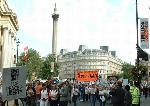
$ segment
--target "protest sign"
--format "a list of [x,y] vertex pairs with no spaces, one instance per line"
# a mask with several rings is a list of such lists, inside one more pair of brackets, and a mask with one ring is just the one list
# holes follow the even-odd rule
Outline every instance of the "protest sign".
[[26,96],[26,71],[25,67],[13,67],[11,68],[4,68],[2,74],[2,97],[3,101],[7,100],[8,101],[15,99],[21,98],[25,98]]
[[76,79],[76,80],[81,81],[97,81],[98,79],[98,70],[77,70]]

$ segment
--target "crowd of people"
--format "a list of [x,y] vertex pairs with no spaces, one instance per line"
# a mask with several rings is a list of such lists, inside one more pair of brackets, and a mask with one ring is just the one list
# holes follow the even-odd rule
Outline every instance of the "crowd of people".
[[34,84],[29,83],[27,86],[27,97],[25,101],[27,106],[59,106],[66,106],[70,103],[72,103],[75,105],[73,106],[77,106],[77,101],[87,102],[88,100],[91,104],[91,106],[95,106],[97,100],[98,102],[99,100],[99,106],[105,106],[106,102],[106,101],[110,101],[110,103],[114,106],[138,106],[138,105],[140,102],[140,91],[137,84],[135,82],[134,86],[128,86],[130,85],[122,86],[122,81],[117,81],[117,82],[109,86],[105,86],[93,84],[73,83],[72,83],[68,80],[62,83],[58,84],[57,85],[56,81],[47,81],[44,83],[39,82],[41,81],[36,81],[36,83]]
[[[95,106],[97,102],[99,102],[99,106],[105,106],[106,104],[106,102],[113,105],[114,106],[139,106],[140,102],[141,91],[138,86],[138,82],[134,82],[133,86],[132,84],[124,86],[122,86],[122,81],[117,81],[113,84],[108,85],[106,86],[98,84],[94,84],[74,82],[72,84],[70,80],[65,81],[61,83],[57,83],[56,81],[52,80],[47,81],[43,83],[38,80],[37,81],[30,83],[27,84],[26,89],[26,94],[27,94],[26,98],[21,98],[24,104],[24,106],[67,106],[72,103],[74,106],[78,106],[77,101],[86,102],[88,102],[92,105],[90,106]],[[148,87],[143,86],[145,87],[142,87],[143,94],[143,96],[144,94],[146,99],[149,94],[150,97],[150,89],[148,89]]]

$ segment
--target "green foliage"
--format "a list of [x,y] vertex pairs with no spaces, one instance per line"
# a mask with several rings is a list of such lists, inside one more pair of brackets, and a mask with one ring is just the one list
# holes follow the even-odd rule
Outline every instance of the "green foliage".
[[[49,79],[54,76],[56,76],[54,77],[58,76],[59,72],[59,67],[58,63],[55,62],[55,60],[56,60],[54,55],[49,54],[45,59],[42,59],[37,51],[31,48],[31,49],[28,50],[28,57],[27,61],[24,61],[24,53],[21,53],[19,57],[19,63],[18,61],[17,66],[21,66],[23,65],[27,67],[27,79],[30,81],[32,78],[34,72],[36,74],[34,75],[38,78],[43,79]],[[51,65],[52,61],[54,64],[54,72],[51,72],[52,68],[51,69]]]
[[123,71],[122,75],[124,79],[134,80],[133,79],[133,74],[132,73],[133,65],[126,63],[124,63],[122,67],[122,71]]
[[139,78],[140,80],[140,82],[145,75],[146,77],[146,74],[148,70],[146,66],[140,65],[138,66],[140,67],[134,66],[132,70],[133,78],[135,79]]
[[38,52],[35,50],[31,48],[28,50],[28,56],[27,61],[24,61],[24,53],[21,53],[20,57],[19,58],[19,63],[16,65],[20,66],[25,65],[27,68],[27,79],[30,80],[31,80],[33,73],[35,73],[35,76],[38,76],[39,72],[41,72],[43,66],[43,62]]
[[131,80],[137,80],[139,77],[140,81],[146,74],[148,70],[145,66],[141,65],[139,65],[138,69],[137,66],[134,66],[130,64],[126,63],[124,63],[122,67],[123,74],[122,72],[122,74],[123,78]]
[[[46,58],[43,63],[42,71],[40,71],[39,77],[42,79],[49,79],[54,76],[58,76],[59,71],[57,70],[59,70],[59,66],[58,63],[55,62],[55,60],[56,60],[54,55],[49,54]],[[54,65],[54,72],[52,72],[52,68],[51,65],[53,61]]]

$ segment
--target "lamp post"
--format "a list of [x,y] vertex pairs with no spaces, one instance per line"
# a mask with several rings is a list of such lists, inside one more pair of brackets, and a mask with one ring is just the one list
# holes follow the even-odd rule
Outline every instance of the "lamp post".
[[138,11],[137,0],[136,1],[136,29],[137,39],[136,50],[137,48],[137,53],[136,66],[137,67],[136,69],[138,76],[137,74],[138,78],[138,85],[140,85],[139,71],[139,62],[138,49],[139,45],[138,38]]
[[16,43],[17,45],[17,64],[18,62],[18,49],[20,42],[18,38]]
[[[138,15],[138,9],[137,0],[136,1],[136,27],[137,41],[136,47],[137,51],[137,58],[136,62],[137,60],[136,65],[137,69],[136,69],[138,76],[137,74],[138,78],[138,86],[140,90],[140,84],[141,80],[140,77],[141,71],[139,69],[139,61],[140,63],[138,52],[139,47],[138,36],[138,18],[139,20]],[[139,106],[140,106],[140,99],[139,101]]]
[[[17,65],[18,63],[18,49],[20,42],[18,38],[16,42],[17,46]],[[19,106],[18,101],[18,99],[15,99],[14,102],[15,106]]]

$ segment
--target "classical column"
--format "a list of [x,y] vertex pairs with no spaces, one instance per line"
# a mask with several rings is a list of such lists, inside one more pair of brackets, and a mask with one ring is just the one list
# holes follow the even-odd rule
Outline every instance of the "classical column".
[[0,72],[2,69],[2,46],[3,42],[2,35],[2,26],[0,26]]
[[9,30],[8,39],[8,47],[7,51],[8,49],[8,54],[7,59],[9,68],[10,67],[12,67],[12,49],[11,38],[11,34],[12,34],[11,30]]
[[17,60],[17,54],[16,47],[17,49],[16,41],[17,43],[16,38],[16,36],[14,36],[13,45],[14,45],[13,48],[14,52],[13,50],[14,54],[14,63],[16,66]]
[[11,44],[10,42],[11,46],[11,66],[13,67],[15,63],[14,62],[14,54],[15,56],[14,49],[14,35],[12,31],[11,34]]
[[54,13],[52,14],[53,22],[53,31],[52,44],[52,54],[56,56],[57,56],[57,24],[59,16],[60,15],[55,12],[57,12],[56,5],[55,3]]
[[9,32],[8,27],[4,27],[3,30],[3,34],[2,32],[3,39],[2,52],[2,68],[4,68],[8,67],[7,64],[7,48],[8,40],[8,36]]

